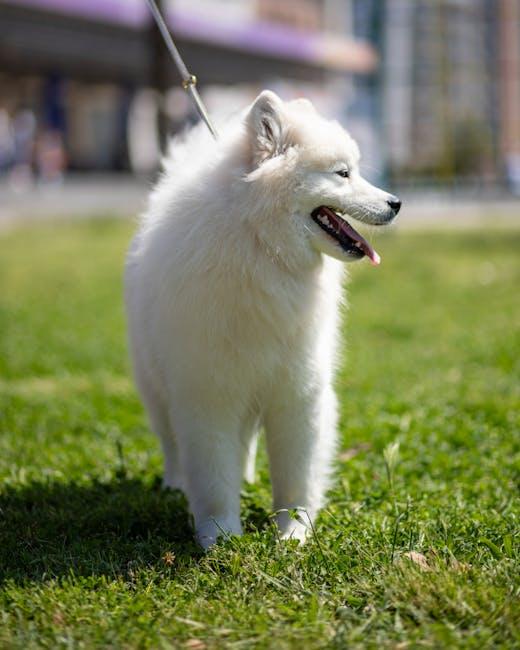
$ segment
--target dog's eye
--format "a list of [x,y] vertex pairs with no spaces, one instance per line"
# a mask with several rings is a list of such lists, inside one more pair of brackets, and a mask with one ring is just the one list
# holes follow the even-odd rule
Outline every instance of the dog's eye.
[[348,178],[350,177],[350,173],[348,169],[343,169],[335,172],[335,173],[343,178]]

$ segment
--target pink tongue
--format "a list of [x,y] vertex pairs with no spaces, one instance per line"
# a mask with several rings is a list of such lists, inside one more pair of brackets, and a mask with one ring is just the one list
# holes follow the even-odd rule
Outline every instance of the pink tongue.
[[340,225],[340,231],[345,234],[353,240],[359,243],[359,246],[364,253],[369,258],[372,265],[379,265],[381,260],[380,256],[360,234],[346,222],[342,220],[339,225]]
[[359,247],[370,260],[371,264],[375,266],[380,264],[381,259],[379,255],[361,235],[347,222],[340,218],[331,210],[324,206],[320,209],[325,212],[330,220],[331,220],[336,224],[340,231],[354,241],[359,243]]

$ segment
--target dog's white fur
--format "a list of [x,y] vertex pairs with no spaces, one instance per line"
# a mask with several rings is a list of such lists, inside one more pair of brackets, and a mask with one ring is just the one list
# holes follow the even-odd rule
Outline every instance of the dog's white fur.
[[[126,298],[135,377],[152,426],[162,442],[165,460],[165,485],[184,490],[193,514],[198,541],[206,548],[221,534],[241,534],[239,495],[242,477],[253,480],[258,427],[265,427],[273,491],[273,506],[281,536],[303,539],[325,496],[336,440],[336,399],[332,385],[336,351],[343,264],[350,256],[313,222],[309,214],[320,205],[332,206],[363,221],[379,224],[394,218],[387,204],[389,195],[366,182],[358,173],[358,148],[339,124],[322,119],[306,99],[284,103],[273,93],[265,90],[241,116],[228,125],[214,143],[201,124],[173,147],[128,256],[126,272]],[[299,520],[290,516],[288,510],[298,508],[306,512]],[[334,172],[347,167],[351,178],[342,178]]]

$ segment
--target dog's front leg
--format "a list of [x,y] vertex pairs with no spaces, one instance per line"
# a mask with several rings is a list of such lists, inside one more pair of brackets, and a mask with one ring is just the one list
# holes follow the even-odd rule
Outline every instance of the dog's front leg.
[[336,439],[336,398],[330,384],[315,390],[300,393],[285,387],[267,410],[265,424],[273,493],[273,507],[282,538],[294,538],[303,541],[309,533],[312,523],[323,502],[328,485]]
[[218,537],[241,533],[240,514],[240,489],[242,477],[242,448],[238,434],[233,427],[200,421],[199,417],[185,419],[177,424],[179,453],[184,479],[183,486],[194,520],[197,541],[206,549],[217,541]]

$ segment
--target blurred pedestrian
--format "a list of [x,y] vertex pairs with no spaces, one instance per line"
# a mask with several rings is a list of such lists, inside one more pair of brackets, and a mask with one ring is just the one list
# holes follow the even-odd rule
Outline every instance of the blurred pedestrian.
[[33,167],[34,141],[36,126],[36,119],[34,113],[28,109],[23,109],[16,113],[13,124],[14,163],[10,175],[10,184],[15,191],[23,192],[33,181]]
[[35,163],[39,183],[47,186],[52,185],[60,185],[63,180],[64,173],[66,166],[66,157],[62,135],[58,130],[43,130],[36,140]]

